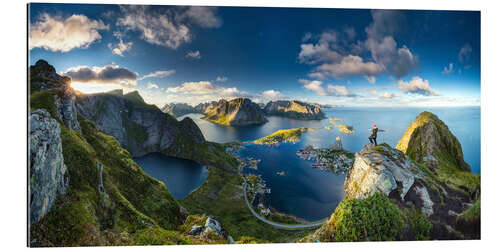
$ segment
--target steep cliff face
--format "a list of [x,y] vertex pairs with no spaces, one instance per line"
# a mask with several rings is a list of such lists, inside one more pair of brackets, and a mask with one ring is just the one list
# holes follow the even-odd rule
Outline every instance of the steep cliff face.
[[264,123],[268,121],[265,117],[260,107],[249,99],[245,98],[237,98],[229,101],[222,99],[213,107],[206,110],[204,119],[213,122],[224,125],[232,125],[239,126],[243,125],[260,124]]
[[[133,161],[130,152],[122,147],[115,137],[106,134],[92,122],[77,111],[77,107],[91,118],[97,120],[104,112],[109,118],[101,125],[112,130],[119,139],[123,130],[126,134],[121,137],[127,143],[134,142],[142,135],[139,129],[129,124],[136,124],[151,129],[152,138],[165,136],[167,130],[171,129],[175,142],[166,142],[177,147],[167,147],[168,152],[175,152],[189,159],[216,163],[221,159],[229,164],[233,159],[222,153],[225,149],[221,145],[205,142],[197,126],[190,120],[177,121],[173,118],[146,104],[138,94],[125,95],[116,91],[107,94],[106,98],[97,98],[80,95],[75,99],[75,93],[68,88],[68,82],[56,80],[62,78],[57,75],[50,75],[54,67],[43,62],[30,68],[47,78],[41,79],[40,85],[48,88],[35,90],[30,96],[29,136],[30,178],[28,184],[30,213],[29,246],[72,246],[123,245],[227,243],[226,239],[218,235],[207,237],[193,237],[178,228],[185,228],[186,211],[182,209],[163,183],[151,178]],[[74,101],[83,97],[87,102],[83,108]],[[132,141],[126,133],[132,129],[137,133]],[[121,122],[122,127],[114,126],[113,122]],[[108,106],[119,108],[115,110],[108,110]]]
[[320,106],[306,103],[294,100],[290,101],[271,101],[264,107],[264,111],[266,115],[275,116],[281,116],[290,118],[294,119],[311,120],[315,120],[324,119],[325,117],[324,113],[321,110]]
[[160,111],[156,106],[146,104],[137,92],[132,92],[125,95],[120,91],[116,91],[109,93],[86,95],[79,95],[77,99],[77,108],[79,113],[84,117],[94,122],[100,130],[116,138],[120,144],[131,152],[133,156],[140,156],[152,152],[159,152],[168,150],[172,147],[177,147],[173,143],[180,136],[193,143],[203,144],[205,140],[200,130],[190,118],[185,118],[181,123],[171,116]]
[[30,195],[29,204],[30,225],[39,221],[52,207],[58,195],[65,195],[69,180],[66,166],[64,162],[62,143],[60,135],[62,131],[59,124],[45,109],[38,109],[30,113],[29,120],[29,129],[30,169],[29,174],[30,178],[28,187]]
[[217,101],[214,101],[210,102],[197,104],[194,108],[196,112],[197,113],[204,114],[209,110],[216,106],[218,102]]
[[175,117],[179,117],[190,113],[200,113],[192,106],[188,104],[184,103],[167,103],[169,104],[165,104],[161,110],[165,113],[169,114]]
[[461,145],[455,136],[451,133],[446,124],[435,115],[429,112],[421,112],[409,126],[395,148],[404,152],[417,162],[429,164],[430,169],[438,166],[440,162],[450,164],[456,166],[458,169],[470,172],[470,167],[464,160]]

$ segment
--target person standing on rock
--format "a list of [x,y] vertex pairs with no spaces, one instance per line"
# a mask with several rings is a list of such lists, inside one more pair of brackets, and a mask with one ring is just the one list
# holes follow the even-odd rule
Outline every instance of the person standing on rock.
[[[371,129],[372,133],[369,137],[369,139],[370,143],[375,144],[373,145],[377,146],[377,140],[376,142],[377,136],[377,134],[379,130],[376,125],[373,125],[373,128]],[[380,130],[380,132],[384,132],[384,130]]]

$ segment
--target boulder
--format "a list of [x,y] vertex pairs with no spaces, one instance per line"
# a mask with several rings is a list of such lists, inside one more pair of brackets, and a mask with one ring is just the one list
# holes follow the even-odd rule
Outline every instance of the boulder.
[[355,159],[354,164],[347,177],[344,186],[347,197],[361,198],[365,198],[373,194],[378,191],[387,195],[400,186],[400,198],[403,199],[414,182],[415,178],[420,178],[422,174],[415,164],[402,152],[392,148],[388,144],[383,144],[376,146],[368,143],[360,152],[355,154]]
[[203,233],[205,234],[209,232],[213,232],[222,237],[226,236],[225,235],[225,233],[220,223],[212,217],[210,215],[205,222],[204,231]]
[[29,117],[29,145],[30,163],[29,174],[30,178],[28,187],[30,195],[29,200],[29,221],[30,225],[39,221],[52,207],[56,199],[58,194],[65,194],[69,181],[67,170],[64,160],[62,149],[62,144],[60,135],[61,131],[60,125],[55,119],[51,117],[50,113],[43,109],[39,109],[32,112]]

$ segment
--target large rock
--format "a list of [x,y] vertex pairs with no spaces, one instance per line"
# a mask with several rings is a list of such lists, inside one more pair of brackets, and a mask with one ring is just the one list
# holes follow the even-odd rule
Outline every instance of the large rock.
[[40,109],[32,112],[29,117],[30,132],[29,136],[30,170],[29,174],[30,178],[28,187],[30,195],[29,202],[29,213],[30,217],[29,221],[30,225],[37,222],[50,210],[54,203],[58,194],[65,194],[69,181],[66,165],[64,163],[60,133],[61,129],[59,124],[46,110]]
[[355,159],[354,164],[347,177],[344,184],[345,192],[347,197],[364,198],[370,196],[376,192],[380,192],[388,195],[400,186],[400,196],[402,200],[414,182],[415,178],[422,178],[422,173],[415,165],[405,154],[392,148],[386,144],[375,146],[368,144],[359,152],[355,154]]
[[164,113],[155,106],[146,104],[137,92],[132,92],[125,95],[120,91],[88,95],[79,95],[77,98],[77,109],[80,115],[94,122],[101,131],[114,137],[120,144],[123,147],[130,151],[133,156],[140,156],[152,152],[160,152],[169,150],[173,147],[177,146],[176,142],[182,141],[188,143],[204,143],[205,141],[203,134],[196,124],[188,117],[179,122],[174,118],[169,115]]
[[218,102],[216,106],[206,110],[204,119],[213,122],[224,125],[232,125],[239,126],[243,125],[260,124],[265,123],[268,121],[260,107],[249,99],[245,98],[237,98],[229,101],[222,99]]
[[450,131],[445,123],[432,113],[428,112],[421,112],[406,130],[403,136],[397,144],[396,149],[400,150],[410,156],[411,158],[420,163],[428,163],[431,168],[437,167],[439,162],[453,165],[462,170],[471,172],[470,166],[464,161],[463,154],[460,142],[457,139]]
[[305,103],[299,101],[293,100],[291,101],[272,101],[268,103],[264,108],[264,112],[268,115],[273,116],[281,116],[290,118],[294,119],[309,120],[325,119],[325,116],[321,109],[319,105]]
[[77,118],[77,111],[75,103],[76,98],[72,91],[68,88],[64,88],[64,93],[61,97],[57,95],[54,96],[55,100],[55,104],[57,109],[57,115],[58,117],[68,129],[77,131],[81,132],[80,125]]

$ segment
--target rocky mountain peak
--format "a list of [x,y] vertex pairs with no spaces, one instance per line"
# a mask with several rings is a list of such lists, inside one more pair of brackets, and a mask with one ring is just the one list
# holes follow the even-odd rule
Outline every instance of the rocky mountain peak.
[[461,170],[470,171],[470,166],[464,161],[462,149],[461,145],[457,138],[452,134],[447,125],[434,114],[430,112],[423,112],[416,117],[416,118],[408,127],[395,148],[406,153],[409,157],[420,163],[427,163],[430,168],[434,168],[441,164],[445,164],[452,165]]

